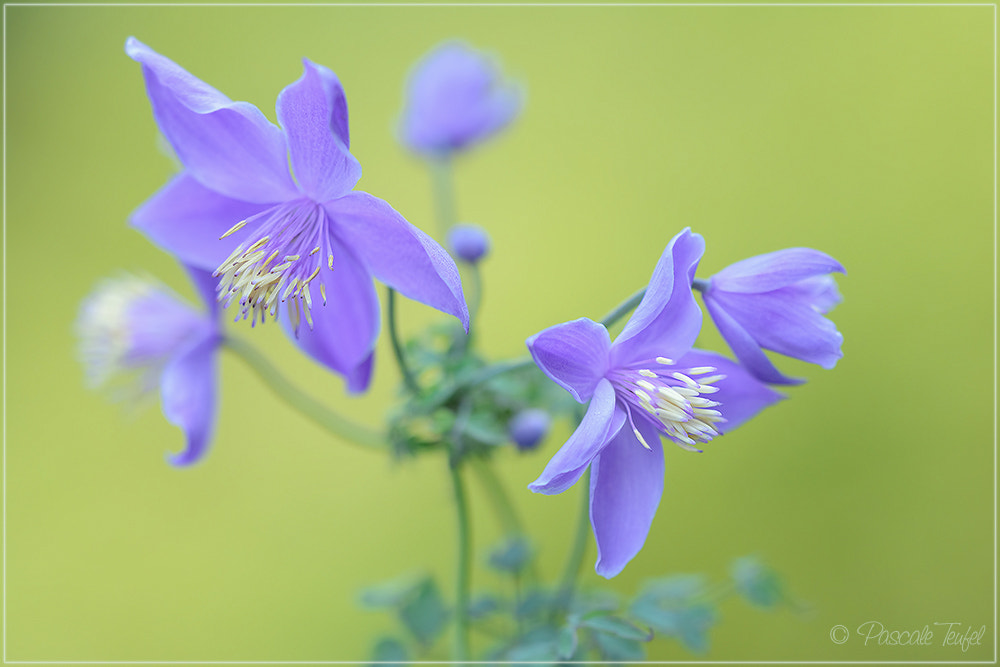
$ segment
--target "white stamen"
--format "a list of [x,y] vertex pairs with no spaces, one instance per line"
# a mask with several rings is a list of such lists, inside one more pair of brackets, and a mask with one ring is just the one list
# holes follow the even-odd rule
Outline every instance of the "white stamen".
[[651,447],[649,445],[645,440],[637,428],[633,428],[633,432],[636,437],[642,446],[651,451]]

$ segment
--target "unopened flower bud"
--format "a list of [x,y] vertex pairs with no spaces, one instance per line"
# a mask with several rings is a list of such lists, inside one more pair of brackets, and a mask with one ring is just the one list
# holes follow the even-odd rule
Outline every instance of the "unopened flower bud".
[[511,439],[521,451],[534,449],[548,433],[551,421],[548,413],[540,409],[526,409],[515,415],[510,421],[508,427],[508,432]]
[[485,230],[476,225],[464,223],[454,225],[448,235],[448,244],[453,254],[460,259],[471,264],[476,264],[488,253],[490,244],[489,237]]

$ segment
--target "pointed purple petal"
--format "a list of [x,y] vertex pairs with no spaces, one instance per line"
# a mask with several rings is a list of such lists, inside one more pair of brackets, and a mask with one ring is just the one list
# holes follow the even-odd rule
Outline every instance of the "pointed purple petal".
[[625,413],[616,406],[615,393],[609,381],[603,379],[598,385],[583,420],[564,445],[557,451],[539,477],[527,487],[532,491],[549,495],[561,493],[574,484],[579,478],[593,459],[622,427],[625,420]]
[[181,428],[186,434],[186,447],[181,453],[167,457],[174,466],[187,466],[197,462],[203,457],[210,445],[215,423],[217,394],[217,363],[216,352],[220,340],[217,334],[211,334],[180,353],[166,365],[161,378],[162,411],[169,422]]
[[[279,304],[279,319],[290,338],[305,354],[346,378],[349,392],[358,393],[366,389],[370,380],[373,351],[380,327],[379,304],[371,277],[366,267],[345,247],[335,239],[330,238],[330,251],[334,256],[333,272],[324,263],[319,274],[310,285],[313,305],[311,311],[314,324],[311,330],[303,315],[296,338],[286,308],[293,301]],[[324,283],[327,300],[325,307],[318,286]]]
[[345,196],[326,203],[325,207],[332,222],[334,234],[364,261],[376,278],[405,296],[457,317],[468,332],[469,316],[458,271],[453,259],[437,242],[408,222],[386,202],[363,192],[353,192]]
[[605,327],[587,318],[580,319],[555,325],[528,338],[526,344],[535,362],[548,377],[565,389],[579,402],[583,403],[590,399],[609,366],[610,337]]
[[240,243],[247,240],[254,228],[249,225],[223,240],[219,238],[237,223],[263,210],[264,206],[231,199],[206,188],[187,172],[176,176],[139,207],[131,216],[130,223],[156,244],[177,257],[180,261],[200,268],[214,271]]
[[134,38],[130,37],[125,44],[126,54],[142,65],[148,95],[157,124],[188,171],[204,185],[229,197],[256,203],[280,202],[298,195],[288,170],[286,142],[281,130],[270,122],[257,108],[247,102],[235,102]]
[[686,228],[671,240],[657,264],[644,297],[613,345],[613,363],[617,366],[662,356],[672,358],[680,356],[692,346],[700,331],[702,316],[691,288],[697,266],[704,251],[704,239]]
[[711,278],[712,287],[729,292],[750,293],[768,292],[814,276],[823,275],[835,272],[846,273],[844,267],[829,255],[810,248],[790,248],[746,259],[729,266]]
[[793,287],[760,294],[719,292],[713,295],[716,304],[737,322],[763,348],[812,363],[827,369],[833,368],[843,355],[841,349],[843,338],[834,324],[808,302],[803,302]]
[[804,379],[786,376],[779,371],[765,354],[760,346],[746,330],[717,303],[713,295],[709,292],[705,292],[703,296],[706,307],[710,315],[721,335],[740,362],[759,380],[772,384],[794,385],[805,383]]
[[613,578],[638,554],[645,542],[663,493],[665,465],[661,442],[657,431],[649,423],[641,422],[636,424],[650,449],[643,447],[630,428],[622,428],[612,442],[593,460],[590,482],[590,516],[598,551],[595,572],[606,578]]
[[299,80],[285,88],[278,97],[276,108],[278,120],[286,134],[293,172],[302,192],[316,201],[323,202],[350,192],[361,176],[361,166],[349,151],[348,118],[346,99],[338,77],[328,69],[304,59],[304,73]]
[[720,354],[702,350],[694,349],[677,361],[679,367],[689,367],[708,366],[716,368],[719,373],[727,376],[715,384],[719,391],[707,397],[722,404],[715,409],[721,411],[726,421],[716,426],[721,433],[729,433],[764,409],[786,398],[783,394],[774,390],[755,378],[746,368],[734,361]]

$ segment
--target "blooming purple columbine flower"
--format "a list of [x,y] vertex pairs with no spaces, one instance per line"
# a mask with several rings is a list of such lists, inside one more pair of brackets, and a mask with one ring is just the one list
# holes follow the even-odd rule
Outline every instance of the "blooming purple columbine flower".
[[705,305],[721,334],[742,364],[758,379],[771,384],[800,384],[803,380],[782,375],[764,353],[765,349],[816,364],[828,369],[833,368],[842,355],[841,348],[843,337],[832,322],[823,316],[842,300],[831,272],[847,273],[842,265],[830,256],[809,248],[792,248],[750,258],[731,265],[712,277],[703,291]]
[[125,52],[141,65],[154,118],[185,169],[132,214],[131,224],[186,263],[216,272],[220,299],[227,305],[236,304],[241,318],[264,322],[267,317],[278,318],[307,354],[345,377],[350,391],[364,391],[370,380],[374,348],[380,325],[378,301],[372,281],[372,275],[402,294],[457,317],[468,329],[468,313],[456,264],[443,248],[379,198],[352,189],[362,175],[360,165],[349,151],[348,117],[345,94],[334,72],[304,59],[304,75],[281,92],[275,105],[279,128],[250,103],[233,101],[132,37],[127,39]]
[[466,148],[488,138],[511,122],[521,110],[524,96],[519,86],[504,79],[497,65],[486,55],[459,41],[449,41],[438,46],[422,58],[413,68],[408,79],[405,106],[400,122],[401,140],[414,152],[429,155],[439,155]]
[[613,344],[605,326],[585,318],[557,325],[528,338],[527,345],[539,368],[580,402],[591,401],[580,425],[529,488],[538,493],[557,494],[572,486],[590,465],[590,516],[598,548],[597,572],[608,579],[618,574],[643,546],[662,495],[665,465],[660,440],[662,435],[686,449],[698,451],[697,446],[742,423],[783,396],[756,380],[736,363],[720,355],[691,348],[700,330],[702,317],[690,287],[705,246],[702,237],[686,229],[671,240],[658,262],[643,299]]
[[167,419],[186,433],[186,448],[181,453],[167,457],[175,466],[186,466],[197,462],[207,451],[214,430],[217,398],[217,350],[223,339],[219,322],[219,310],[215,296],[216,281],[208,271],[187,267],[190,276],[207,307],[207,312],[200,312],[155,281],[127,275],[101,283],[83,303],[77,322],[81,356],[89,385],[96,387],[112,383],[115,379],[131,381],[130,393],[140,395],[159,389],[163,412]]

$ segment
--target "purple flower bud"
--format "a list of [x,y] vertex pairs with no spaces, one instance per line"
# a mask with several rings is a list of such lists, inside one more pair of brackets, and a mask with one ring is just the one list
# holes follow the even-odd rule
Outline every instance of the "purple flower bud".
[[477,225],[462,223],[454,225],[448,235],[448,243],[453,255],[470,264],[475,264],[489,252],[490,240],[486,231]]
[[408,77],[405,106],[399,123],[402,142],[415,152],[427,155],[443,154],[462,149],[486,139],[502,129],[516,117],[522,107],[523,95],[520,86],[505,79],[494,59],[462,42],[450,41],[437,46],[415,65]]
[[548,413],[540,409],[526,409],[515,415],[510,421],[508,427],[509,436],[519,449],[523,451],[534,449],[548,433],[551,421]]

